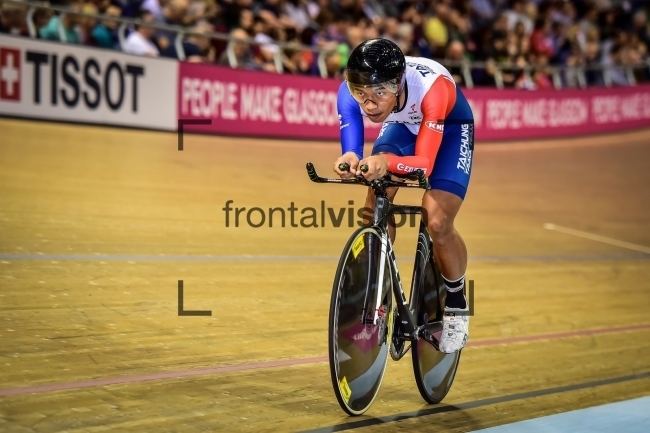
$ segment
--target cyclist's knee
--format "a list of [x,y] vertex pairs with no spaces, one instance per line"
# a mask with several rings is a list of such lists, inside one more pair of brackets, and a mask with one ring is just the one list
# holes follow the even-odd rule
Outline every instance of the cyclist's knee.
[[427,217],[427,225],[428,231],[433,241],[440,245],[445,244],[449,236],[449,235],[453,233],[453,220],[444,212],[439,211],[434,213],[434,214]]
[[454,220],[462,202],[462,200],[449,192],[437,190],[431,190],[424,195],[422,205],[424,218],[427,223],[428,232],[435,243],[441,247],[451,241],[456,232],[454,228]]

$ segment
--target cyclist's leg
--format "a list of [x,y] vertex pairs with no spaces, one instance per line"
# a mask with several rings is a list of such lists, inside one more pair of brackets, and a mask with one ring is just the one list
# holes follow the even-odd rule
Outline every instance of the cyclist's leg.
[[[374,144],[372,151],[372,155],[381,154],[392,154],[400,156],[413,155],[415,143],[416,135],[411,133],[405,125],[397,123],[384,123],[381,129],[378,137]],[[364,222],[370,223],[372,218],[372,210],[375,204],[375,195],[369,188],[366,200],[365,208],[371,211],[363,213],[368,215]],[[394,217],[391,216],[388,229],[389,235],[393,242],[395,239],[396,231]],[[387,188],[388,199],[392,202],[397,192],[398,188]]]
[[467,302],[462,292],[467,264],[467,249],[461,236],[454,226],[454,221],[465,197],[471,173],[473,146],[473,132],[474,128],[471,110],[460,90],[458,89],[456,106],[445,123],[443,138],[429,182],[432,189],[423,196],[423,205],[428,230],[434,242],[434,250],[447,290],[446,304],[440,348],[444,352],[452,352],[461,349],[466,342],[468,330]]
[[427,220],[427,226],[434,243],[435,252],[438,259],[442,274],[449,280],[456,280],[464,275],[467,262],[467,253],[464,241],[454,226],[454,220],[461,206],[466,194],[471,172],[473,148],[474,128],[471,110],[461,91],[457,88],[457,102],[445,123],[442,142],[435,162],[433,171],[429,178],[429,182],[432,189],[423,196],[423,206]]
[[426,192],[422,201],[422,205],[425,210],[425,217],[429,233],[434,243],[434,251],[439,263],[441,272],[448,280],[456,280],[464,275],[467,263],[467,252],[464,241],[454,226],[454,220],[462,204],[462,199],[456,195],[447,191],[438,189],[433,189]]

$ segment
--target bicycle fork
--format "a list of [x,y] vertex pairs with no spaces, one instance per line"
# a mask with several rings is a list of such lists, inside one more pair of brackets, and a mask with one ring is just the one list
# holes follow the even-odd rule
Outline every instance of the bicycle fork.
[[[369,263],[367,279],[366,296],[362,313],[362,323],[376,325],[381,311],[381,305],[385,271],[386,273],[386,257],[389,243],[387,231],[380,229],[380,243],[379,263],[371,263],[375,255],[373,250],[377,248],[375,236],[369,239],[369,255],[371,262]],[[387,197],[380,195],[376,197],[375,211],[373,215],[373,227],[381,227],[390,210],[390,203]],[[375,292],[373,298],[373,287],[375,280],[377,284],[374,288]]]

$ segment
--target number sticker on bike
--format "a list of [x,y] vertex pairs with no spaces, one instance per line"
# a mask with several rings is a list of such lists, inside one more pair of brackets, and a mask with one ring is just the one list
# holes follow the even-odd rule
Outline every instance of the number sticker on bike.
[[340,380],[339,385],[339,386],[341,393],[341,394],[346,403],[349,402],[350,397],[352,393],[347,381],[346,377],[345,376]]
[[352,250],[354,258],[356,259],[359,253],[363,250],[365,245],[363,236],[359,236],[354,242],[352,246]]

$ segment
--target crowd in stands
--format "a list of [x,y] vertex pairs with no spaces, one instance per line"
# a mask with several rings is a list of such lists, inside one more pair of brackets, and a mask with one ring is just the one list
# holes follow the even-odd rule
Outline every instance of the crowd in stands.
[[[49,4],[66,8],[84,15],[65,14],[61,16],[46,9],[38,9],[33,18],[39,38],[121,50],[134,54],[177,58],[176,32],[170,28],[155,28],[156,25],[179,26],[187,29],[182,45],[186,61],[216,63],[249,69],[310,75],[319,75],[319,65],[331,77],[340,77],[351,50],[363,40],[383,36],[395,41],[407,55],[422,56],[441,60],[448,65],[461,84],[465,78],[459,65],[465,61],[479,62],[482,67],[472,69],[473,85],[494,85],[498,76],[504,86],[526,89],[552,87],[551,65],[586,67],[587,84],[596,85],[605,83],[599,66],[610,65],[609,83],[616,85],[627,85],[632,81],[625,68],[632,66],[636,81],[648,81],[648,57],[650,0],[636,0],[315,0],[51,0]],[[0,32],[27,35],[25,8],[15,2],[0,1]],[[139,23],[130,27],[123,41],[119,42],[117,17],[137,19]],[[569,76],[563,76],[566,85],[575,85]]]

